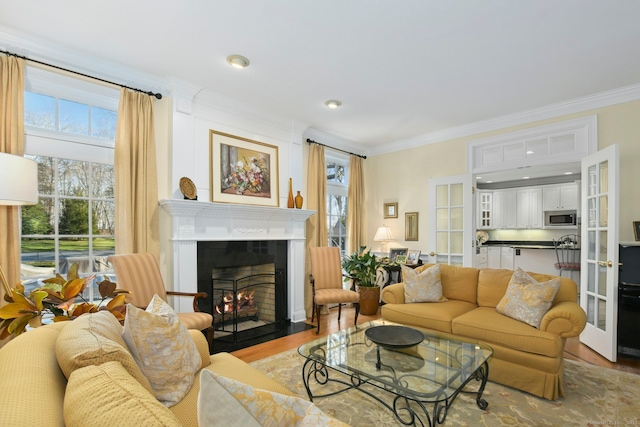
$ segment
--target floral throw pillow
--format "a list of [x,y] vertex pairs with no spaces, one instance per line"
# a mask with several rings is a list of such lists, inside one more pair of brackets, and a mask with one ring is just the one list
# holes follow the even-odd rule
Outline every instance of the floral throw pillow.
[[506,292],[496,308],[496,311],[507,316],[528,324],[538,329],[542,319],[545,314],[550,308],[560,285],[560,278],[555,278],[545,282],[538,282],[519,267],[514,273],[511,279]]
[[157,295],[155,295],[146,310],[142,310],[130,304],[127,305],[127,313],[122,336],[135,360],[149,382],[157,400],[169,407],[179,403],[191,388],[195,379],[195,375],[201,366],[202,360],[197,348],[187,329],[180,321],[177,315],[169,305]]
[[198,424],[202,426],[219,425],[236,425],[246,427],[314,427],[318,426],[335,427],[348,427],[344,423],[328,416],[311,402],[301,398],[255,388],[235,380],[220,376],[204,368],[200,375],[200,388],[197,405]]
[[443,295],[441,277],[440,264],[437,264],[418,273],[412,268],[402,265],[401,266],[404,284],[405,299],[405,303],[432,302],[442,302],[449,301]]

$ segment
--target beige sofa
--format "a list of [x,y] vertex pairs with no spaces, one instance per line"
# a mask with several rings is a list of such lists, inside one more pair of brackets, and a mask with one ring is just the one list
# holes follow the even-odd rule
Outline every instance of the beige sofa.
[[[168,409],[160,404],[144,387],[139,395],[133,395],[128,391],[117,390],[111,394],[99,380],[88,380],[89,392],[81,391],[80,384],[76,382],[75,398],[71,398],[66,394],[74,394],[67,389],[68,381],[63,371],[71,361],[59,360],[61,352],[56,343],[64,329],[81,320],[80,318],[72,322],[60,322],[28,331],[7,343],[0,351],[0,374],[2,389],[0,400],[0,426],[6,427],[31,426],[64,426],[72,417],[71,412],[82,408],[85,421],[79,425],[91,426],[134,425],[138,427],[172,425],[197,426],[197,401],[199,389],[200,370],[195,376],[194,385],[181,401]],[[201,331],[189,330],[201,357],[201,369],[207,369],[223,376],[243,382],[255,387],[288,395],[293,395],[289,390],[237,358],[227,353],[209,355],[207,342]],[[94,363],[90,359],[94,357],[96,363],[91,366],[78,368],[72,375],[98,366],[108,358],[123,359],[108,349],[101,357],[83,355],[84,363]],[[98,415],[86,416],[87,411],[92,414],[100,413],[96,408],[107,411],[110,418]],[[122,385],[122,378],[115,383]],[[168,422],[173,420],[173,415],[178,422]]]
[[[563,394],[563,354],[566,338],[578,336],[586,325],[586,314],[577,303],[577,284],[569,278],[561,278],[560,286],[552,305],[543,318],[539,329],[501,314],[495,309],[504,295],[513,274],[513,270],[461,267],[456,267],[442,264],[440,269],[443,294],[449,301],[433,303],[405,303],[404,284],[399,283],[384,287],[381,296],[384,304],[381,310],[382,318],[393,322],[421,327],[476,340],[489,344],[495,352],[489,362],[489,380],[519,389],[553,401]],[[557,276],[529,273],[533,278],[540,282],[549,280]],[[418,273],[434,264],[427,264],[415,269]]]

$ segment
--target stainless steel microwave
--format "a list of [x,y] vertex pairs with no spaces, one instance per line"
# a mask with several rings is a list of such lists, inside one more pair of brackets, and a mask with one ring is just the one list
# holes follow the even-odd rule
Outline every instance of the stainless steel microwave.
[[553,211],[545,213],[545,226],[575,226],[577,223],[577,216],[576,211]]

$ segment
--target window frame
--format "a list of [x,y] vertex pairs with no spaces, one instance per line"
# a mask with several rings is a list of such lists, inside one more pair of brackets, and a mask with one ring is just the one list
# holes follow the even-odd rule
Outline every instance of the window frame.
[[[350,167],[349,157],[340,153],[329,152],[325,152],[325,176],[328,165],[333,163],[342,166],[345,172],[344,177],[344,182],[340,183],[335,181],[330,181],[326,175],[326,180],[327,228],[328,240],[327,242],[328,246],[339,246],[342,255],[345,255],[346,249],[346,244],[348,237],[348,231],[346,227],[346,221],[348,209],[349,165]],[[330,233],[332,220],[336,216],[331,213],[331,197],[344,197],[345,209],[344,221],[345,219],[344,236]],[[333,244],[336,237],[339,243],[338,245]]]

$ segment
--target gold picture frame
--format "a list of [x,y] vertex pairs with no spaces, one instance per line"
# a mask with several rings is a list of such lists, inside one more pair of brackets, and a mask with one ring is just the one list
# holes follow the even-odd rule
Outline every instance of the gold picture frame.
[[409,212],[405,214],[405,241],[418,241],[418,212]]
[[211,201],[215,202],[234,203],[279,207],[278,150],[277,146],[212,130],[210,130],[210,185]]
[[384,218],[398,218],[398,204],[399,203],[396,202],[392,203],[384,203],[384,207],[383,210],[384,214]]

